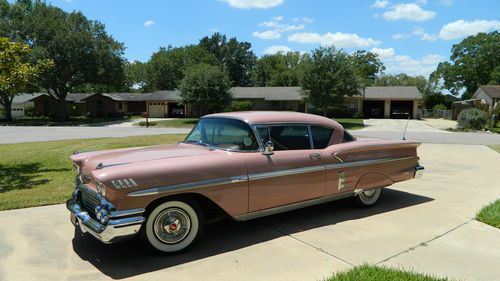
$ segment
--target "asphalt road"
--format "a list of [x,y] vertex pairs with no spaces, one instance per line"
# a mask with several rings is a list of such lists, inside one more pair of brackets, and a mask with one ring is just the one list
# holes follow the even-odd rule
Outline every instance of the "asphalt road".
[[483,206],[500,197],[498,165],[500,154],[484,146],[423,144],[419,149],[420,163],[426,167],[425,178],[398,183],[384,190],[380,201],[375,207],[362,209],[354,207],[348,199],[245,222],[221,221],[207,226],[200,242],[186,252],[176,255],[158,255],[147,252],[138,240],[112,245],[104,245],[88,235],[82,235],[70,224],[68,212],[63,205],[59,205],[0,212],[0,280],[197,280],[321,280],[333,273],[364,263],[376,264],[404,268],[460,280],[499,280],[500,240],[499,230],[474,220],[475,213]]

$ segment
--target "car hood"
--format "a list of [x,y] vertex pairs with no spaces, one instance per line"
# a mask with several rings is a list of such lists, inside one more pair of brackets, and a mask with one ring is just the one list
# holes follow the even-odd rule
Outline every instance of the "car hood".
[[148,147],[125,149],[107,150],[84,153],[78,153],[71,156],[71,158],[75,164],[79,165],[84,172],[89,172],[96,169],[97,167],[102,168],[113,166],[127,165],[141,162],[182,157],[193,157],[202,155],[211,152],[205,147],[196,145],[184,144],[176,144],[172,145],[167,145]]

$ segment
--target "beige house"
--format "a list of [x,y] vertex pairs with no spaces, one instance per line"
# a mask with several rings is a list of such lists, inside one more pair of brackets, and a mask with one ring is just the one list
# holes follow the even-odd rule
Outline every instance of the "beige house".
[[367,87],[361,90],[360,91],[360,95],[349,97],[346,100],[347,106],[352,110],[362,114],[364,118],[380,118],[405,119],[409,116],[416,120],[417,116],[418,103],[422,100],[422,95],[415,86],[381,86],[379,87]]
[[500,86],[489,85],[487,86],[482,86],[478,88],[472,97],[473,100],[477,100],[480,104],[487,104],[489,109],[489,110],[493,110],[495,107],[500,105]]

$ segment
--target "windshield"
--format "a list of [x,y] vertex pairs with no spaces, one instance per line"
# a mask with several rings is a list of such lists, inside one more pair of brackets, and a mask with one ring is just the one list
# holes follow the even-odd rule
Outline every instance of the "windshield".
[[254,151],[258,149],[258,144],[251,128],[245,123],[239,120],[219,118],[204,118],[199,121],[195,127],[183,142],[204,145],[225,149],[248,151]]

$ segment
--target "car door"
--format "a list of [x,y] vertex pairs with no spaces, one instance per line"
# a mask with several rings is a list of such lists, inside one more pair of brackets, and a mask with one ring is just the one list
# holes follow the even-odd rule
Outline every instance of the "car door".
[[310,137],[311,133],[310,126],[306,124],[278,124],[274,125],[256,125],[256,130],[262,143],[270,140],[274,146],[274,154],[264,155],[260,153],[247,153],[247,166],[249,182],[249,211],[252,212],[312,199],[322,197],[325,192],[326,173],[321,150],[313,148],[312,141]]

